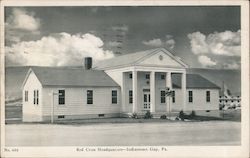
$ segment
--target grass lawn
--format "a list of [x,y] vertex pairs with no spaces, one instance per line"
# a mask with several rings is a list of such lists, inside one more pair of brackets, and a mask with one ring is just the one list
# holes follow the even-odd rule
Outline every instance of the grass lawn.
[[8,146],[100,146],[120,146],[141,145],[145,146],[158,145],[169,145],[167,146],[176,145],[176,146],[187,145],[240,145],[241,135],[240,110],[238,111],[233,110],[224,112],[223,118],[216,118],[197,116],[195,120],[189,122],[165,120],[166,119],[140,119],[118,118],[75,120],[62,121],[55,124],[43,123],[21,123],[21,112],[22,110],[20,106],[10,106],[5,108],[6,112],[6,144]]
[[135,146],[168,145],[168,146],[175,145],[179,146],[184,145],[240,145],[241,136],[240,135],[241,122],[221,121],[208,121],[196,122],[166,121],[164,122],[125,123],[115,123],[93,124],[76,124],[72,125],[58,124],[50,125],[52,124],[14,124],[6,125],[6,145],[9,146],[131,146],[131,145]]

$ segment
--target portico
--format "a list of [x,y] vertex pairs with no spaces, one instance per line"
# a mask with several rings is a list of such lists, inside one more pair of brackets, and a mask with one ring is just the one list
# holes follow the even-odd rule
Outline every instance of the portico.
[[181,82],[177,85],[182,85],[176,91],[178,94],[178,99],[175,103],[175,110],[186,110],[186,69],[188,67],[180,58],[175,56],[167,50],[163,48],[139,52],[133,54],[129,54],[117,57],[116,60],[110,59],[109,61],[101,62],[97,67],[103,70],[116,81],[121,87],[121,113],[142,113],[146,111],[150,111],[151,113],[164,112],[168,112],[172,111],[173,106],[171,106],[173,101],[170,97],[165,96],[166,87],[172,88],[172,81],[171,74],[181,74]]
[[[161,101],[160,103],[161,96],[161,92],[166,90],[166,86],[172,89],[172,81],[171,74],[177,74],[175,73],[181,74],[181,91],[183,96],[186,96],[186,70],[182,68],[158,68],[142,66],[135,66],[130,68],[130,70],[127,70],[122,73],[123,79],[122,84],[124,88],[122,88],[122,94],[124,94],[122,97],[122,105],[124,112],[131,113],[139,113],[147,111],[154,113],[158,112],[159,106],[162,107],[160,111],[163,112],[172,112],[172,97],[165,97],[164,105]],[[132,109],[126,108],[131,105],[128,101],[131,96],[127,95],[128,91],[132,92]],[[183,98],[182,104],[183,110],[185,110],[186,102]]]

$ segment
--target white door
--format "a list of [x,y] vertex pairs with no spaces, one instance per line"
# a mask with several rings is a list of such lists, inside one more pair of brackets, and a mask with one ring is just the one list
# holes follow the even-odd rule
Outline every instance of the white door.
[[150,92],[143,92],[143,101],[144,105],[143,103],[144,107],[143,106],[144,110],[150,110]]

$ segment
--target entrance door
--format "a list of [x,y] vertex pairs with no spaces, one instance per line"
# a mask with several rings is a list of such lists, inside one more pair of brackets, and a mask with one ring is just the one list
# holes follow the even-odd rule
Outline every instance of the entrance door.
[[143,101],[144,105],[143,103],[144,107],[143,106],[144,110],[150,110],[150,92],[143,92]]

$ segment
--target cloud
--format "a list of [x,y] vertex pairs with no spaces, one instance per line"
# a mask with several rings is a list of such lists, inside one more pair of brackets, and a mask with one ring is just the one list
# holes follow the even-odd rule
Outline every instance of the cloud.
[[6,60],[10,63],[14,63],[17,65],[29,65],[50,66],[54,66],[75,65],[80,65],[84,57],[88,56],[93,57],[94,62],[105,59],[113,57],[112,51],[104,50],[103,47],[103,42],[100,38],[88,33],[86,34],[77,34],[73,35],[66,33],[58,33],[43,37],[39,40],[35,41],[29,41],[19,42],[10,46],[5,47],[6,56]]
[[122,46],[121,45],[123,44],[120,42],[115,41],[111,41],[107,43],[109,44],[108,45],[112,47]]
[[40,19],[34,17],[34,13],[28,12],[26,10],[22,9],[13,8],[12,13],[9,17],[8,16],[6,22],[6,26],[14,29],[18,29],[30,31],[37,31],[39,29],[40,25]]
[[232,56],[240,56],[241,48],[240,50],[241,44],[241,31],[239,30],[236,32],[229,31],[219,32],[215,32],[206,36],[203,33],[197,32],[192,33],[187,35],[190,40],[191,48],[192,52],[197,55],[200,54],[209,54],[209,53],[217,55]]
[[114,26],[113,26],[110,28],[114,31],[128,32],[129,29],[127,25],[116,25]]
[[21,39],[25,36],[35,35],[39,35],[40,33],[39,28],[40,30],[40,19],[35,17],[35,14],[32,12],[27,12],[26,10],[22,9],[14,8],[9,16],[7,16],[5,24],[5,38],[7,42],[12,42],[16,43],[21,41]]
[[162,46],[162,42],[161,39],[157,38],[159,39],[154,39],[147,41],[143,41],[141,42],[145,45],[156,47]]
[[166,39],[169,40],[169,39],[173,39],[173,36],[168,34],[167,36],[166,34]]
[[143,44],[149,46],[156,47],[165,46],[170,49],[173,49],[175,46],[175,40],[174,40],[172,35],[166,35],[166,39],[164,44],[164,40],[159,39],[161,38],[157,38],[150,40],[146,41],[142,41]]
[[240,69],[240,63],[238,63],[234,61],[233,61],[229,63],[225,63],[224,65],[224,68],[231,69]]
[[170,39],[166,41],[166,46],[171,49],[173,49],[175,45],[175,40],[171,39]]
[[195,32],[191,34],[188,34],[188,38],[190,39],[191,49],[194,54],[204,54],[209,52],[207,43],[206,42],[206,36],[203,34],[199,32]]
[[216,65],[216,62],[213,61],[208,57],[204,55],[202,55],[198,57],[198,61],[202,64],[203,67],[211,67]]

